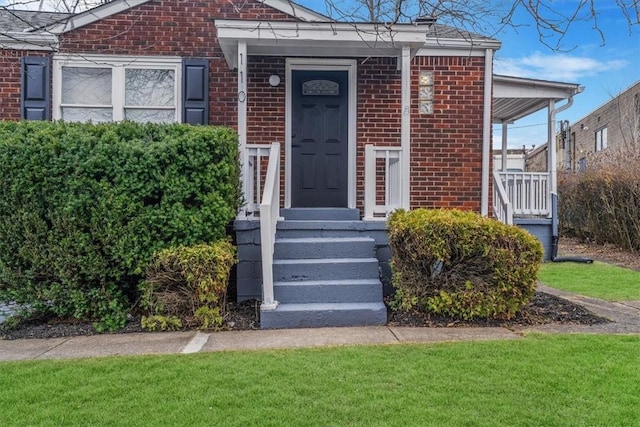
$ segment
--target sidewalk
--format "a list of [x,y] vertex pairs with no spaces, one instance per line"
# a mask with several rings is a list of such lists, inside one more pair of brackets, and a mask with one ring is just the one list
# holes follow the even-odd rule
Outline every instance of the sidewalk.
[[0,340],[0,361],[42,359],[83,358],[122,355],[167,354],[246,350],[274,349],[350,345],[379,344],[386,345],[415,342],[436,342],[517,339],[530,332],[558,333],[591,333],[640,334],[640,301],[613,303],[575,295],[541,286],[540,290],[569,300],[585,307],[596,314],[609,319],[614,322],[594,326],[578,325],[545,325],[519,328],[515,330],[499,327],[443,328],[387,327],[389,326],[271,330],[231,331],[208,333],[194,331],[182,332],[115,334],[46,339],[27,339],[6,341]]

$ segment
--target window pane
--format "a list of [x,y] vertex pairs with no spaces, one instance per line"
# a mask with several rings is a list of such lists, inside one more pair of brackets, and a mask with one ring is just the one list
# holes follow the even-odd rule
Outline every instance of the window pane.
[[128,106],[174,106],[174,93],[175,83],[174,70],[142,69],[131,69],[126,69],[125,80],[125,104]]
[[62,67],[62,104],[97,105],[111,105],[112,73],[110,68]]
[[78,121],[82,122],[86,121],[99,122],[105,122],[112,121],[112,108],[92,108],[70,107],[62,107],[62,119],[66,121]]
[[175,114],[175,110],[171,109],[156,110],[152,109],[125,109],[125,119],[140,122],[170,123],[176,121]]

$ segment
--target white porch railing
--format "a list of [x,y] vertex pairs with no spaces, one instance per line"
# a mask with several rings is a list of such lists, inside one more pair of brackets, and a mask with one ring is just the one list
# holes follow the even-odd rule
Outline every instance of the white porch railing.
[[261,251],[262,257],[263,297],[261,309],[275,309],[278,304],[274,299],[273,278],[273,259],[275,239],[277,223],[280,218],[280,143],[273,143],[269,149],[269,159],[264,184],[264,190],[259,210],[260,216]]
[[507,199],[513,206],[513,214],[516,216],[548,216],[550,213],[550,201],[551,195],[550,190],[549,177],[549,173],[511,172],[505,172],[499,171],[498,174],[506,193]]
[[494,180],[493,191],[493,212],[495,218],[505,224],[512,225],[513,223],[513,209],[506,192],[500,177],[499,172],[495,171],[493,173]]
[[260,207],[262,191],[265,184],[266,164],[269,158],[272,146],[264,144],[262,145],[246,145],[246,161],[244,183],[244,195],[246,204],[244,208],[245,215],[251,217],[257,217],[260,212]]
[[364,215],[364,219],[385,219],[390,212],[401,207],[401,167],[402,147],[397,146],[389,147],[375,146],[368,143],[365,147],[365,192]]

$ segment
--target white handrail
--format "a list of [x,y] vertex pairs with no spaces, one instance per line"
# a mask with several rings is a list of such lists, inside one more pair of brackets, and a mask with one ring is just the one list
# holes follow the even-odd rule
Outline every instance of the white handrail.
[[[401,207],[401,171],[402,147],[396,146],[375,146],[368,143],[365,147],[365,193],[364,218],[369,220],[374,219],[385,219],[392,211]],[[378,159],[385,161],[382,170],[383,174],[379,177]],[[380,203],[383,199],[385,203]],[[382,183],[384,186],[382,190]]]
[[276,308],[278,304],[274,297],[273,280],[273,258],[277,223],[280,218],[280,143],[273,143],[270,148],[269,153],[269,160],[264,185],[264,190],[260,206],[260,226],[263,282],[263,300],[261,305],[261,309],[272,310]]
[[550,216],[550,202],[551,196],[549,174],[545,172],[544,173],[524,172],[508,172],[498,171],[499,178],[506,192],[507,200],[512,203],[514,215]]
[[494,182],[493,203],[494,217],[505,224],[512,225],[513,223],[513,209],[503,185],[498,171],[493,171]]

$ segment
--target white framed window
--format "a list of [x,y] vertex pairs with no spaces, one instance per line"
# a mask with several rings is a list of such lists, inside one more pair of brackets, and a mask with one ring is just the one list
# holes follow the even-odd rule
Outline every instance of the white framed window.
[[607,137],[607,128],[605,127],[600,129],[595,132],[595,151],[597,152],[607,148],[608,144]]
[[53,118],[69,121],[88,121],[99,122],[129,120],[141,122],[179,122],[181,118],[180,90],[181,86],[181,58],[171,57],[112,56],[104,55],[56,55],[53,62]]

